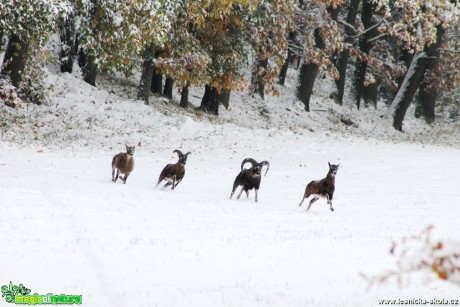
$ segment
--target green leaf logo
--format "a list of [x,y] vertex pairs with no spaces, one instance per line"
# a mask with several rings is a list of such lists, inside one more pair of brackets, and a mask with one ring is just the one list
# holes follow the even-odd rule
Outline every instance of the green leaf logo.
[[24,295],[28,295],[31,291],[31,290],[24,287],[23,284],[20,284],[19,287],[19,293],[24,296]]
[[4,285],[1,288],[2,297],[4,297],[6,301],[6,302],[10,303],[14,302],[15,298],[17,294],[23,295],[27,295],[32,291],[29,289],[25,288],[23,284],[18,285],[20,286],[13,285],[11,281],[10,280],[9,286]]

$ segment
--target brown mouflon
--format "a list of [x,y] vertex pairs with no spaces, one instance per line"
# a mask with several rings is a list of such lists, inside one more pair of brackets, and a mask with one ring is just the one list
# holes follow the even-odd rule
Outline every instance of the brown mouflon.
[[314,203],[320,198],[326,198],[327,202],[330,206],[330,210],[334,211],[332,204],[332,200],[335,189],[335,177],[337,173],[340,164],[336,165],[331,165],[328,161],[329,170],[325,178],[315,181],[311,181],[307,186],[302,200],[299,205],[300,206],[302,205],[303,201],[311,195],[314,195],[310,202],[306,210],[308,211],[313,203]]
[[[112,162],[112,182],[116,182],[119,177],[125,185],[128,177],[133,170],[134,166],[134,162],[133,155],[135,150],[135,146],[129,146],[125,145],[126,147],[126,153],[120,153],[114,156]],[[120,175],[124,173],[124,176]],[[116,170],[116,175],[114,174]]]

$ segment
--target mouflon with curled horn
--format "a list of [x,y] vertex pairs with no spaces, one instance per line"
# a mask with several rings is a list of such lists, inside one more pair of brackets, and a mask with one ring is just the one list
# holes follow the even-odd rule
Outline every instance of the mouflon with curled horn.
[[158,180],[157,187],[161,181],[165,180],[168,182],[164,185],[164,189],[169,186],[172,185],[171,189],[174,190],[177,186],[182,180],[185,174],[185,167],[188,156],[191,152],[184,154],[179,150],[175,149],[173,152],[177,153],[179,159],[177,163],[173,164],[169,164],[165,166],[160,175]]
[[[238,186],[242,186],[241,190],[237,198],[238,200],[244,190],[248,198],[249,195],[249,190],[255,189],[255,201],[258,202],[258,191],[260,186],[261,180],[261,172],[263,167],[267,166],[265,174],[266,175],[269,169],[270,165],[268,161],[263,161],[259,163],[251,158],[247,158],[242,161],[241,168],[241,172],[237,176],[234,182],[232,191],[230,196],[230,200]],[[251,163],[251,167],[247,169],[243,169],[243,166],[247,163]]]
[[303,201],[311,195],[314,195],[310,202],[306,210],[308,211],[312,205],[314,203],[320,198],[326,198],[327,202],[330,206],[330,210],[334,211],[332,203],[333,196],[335,189],[335,177],[337,173],[340,164],[336,165],[331,165],[328,161],[329,170],[325,178],[315,181],[311,181],[307,186],[303,198],[299,205],[300,206],[302,205]]
[[[128,177],[133,170],[134,166],[134,162],[133,155],[135,150],[135,146],[129,146],[125,145],[126,147],[126,153],[120,153],[114,156],[112,162],[112,182],[116,182],[119,177],[125,185]],[[124,176],[120,175],[124,173]]]

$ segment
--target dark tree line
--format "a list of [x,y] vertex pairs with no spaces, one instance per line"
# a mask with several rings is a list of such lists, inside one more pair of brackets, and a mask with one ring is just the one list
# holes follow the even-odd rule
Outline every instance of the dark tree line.
[[[0,17],[5,20],[4,27],[0,28],[0,49],[3,41],[7,40],[1,74],[8,77],[16,88],[20,88],[28,63],[44,45],[46,38],[42,33],[52,34],[57,27],[60,40],[59,58],[62,72],[71,72],[76,58],[81,68],[84,81],[96,87],[98,71],[120,71],[130,76],[140,63],[141,75],[137,98],[148,104],[151,93],[173,99],[175,86],[180,92],[180,107],[187,107],[190,86],[200,86],[204,90],[200,110],[217,115],[220,105],[229,106],[231,91],[247,88],[262,99],[268,94],[277,92],[276,84],[284,86],[289,67],[298,69],[296,95],[308,111],[319,70],[328,71],[335,79],[336,91],[330,95],[340,106],[348,96],[359,111],[363,106],[376,106],[378,99],[385,99],[388,106],[388,115],[396,129],[402,131],[404,118],[410,105],[416,101],[417,115],[423,117],[427,123],[433,123],[440,87],[435,85],[436,76],[453,76],[440,69],[440,48],[448,50],[451,43],[443,38],[448,33],[459,30],[455,26],[460,15],[457,1],[416,3],[395,3],[391,1],[355,0],[294,1],[268,0],[262,1],[255,7],[231,1],[211,4],[204,0],[174,2],[172,7],[155,7],[152,1],[122,0],[124,7],[113,1],[91,0],[89,7],[78,0],[54,0],[46,4],[23,3],[19,6],[6,6]],[[243,85],[243,76],[249,62],[251,74],[250,84]],[[150,12],[154,9],[163,14],[164,19],[154,19]],[[68,5],[53,19],[48,18],[50,13]],[[451,89],[453,77],[447,77],[442,83]],[[127,30],[133,22],[138,28],[138,34]],[[438,21],[432,17],[447,13],[445,19]],[[458,59],[449,69],[459,69]],[[430,26],[438,29],[433,36]]]

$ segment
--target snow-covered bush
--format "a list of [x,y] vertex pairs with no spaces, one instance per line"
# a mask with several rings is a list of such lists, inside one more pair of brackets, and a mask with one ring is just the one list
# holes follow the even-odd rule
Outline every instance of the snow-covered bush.
[[14,86],[11,85],[8,81],[4,79],[0,79],[0,101],[1,101],[6,105],[13,108],[17,106],[17,104],[21,102],[21,100],[18,95],[17,90]]
[[458,285],[460,287],[460,242],[456,241],[447,241],[437,240],[432,238],[432,232],[433,226],[429,226],[422,231],[420,235],[402,239],[399,243],[394,241],[389,253],[396,259],[396,269],[388,271],[380,275],[374,276],[368,276],[363,274],[363,277],[367,279],[369,286],[385,283],[392,279],[396,279],[400,285],[413,274],[418,272],[425,274],[427,278],[431,278],[435,277]]

